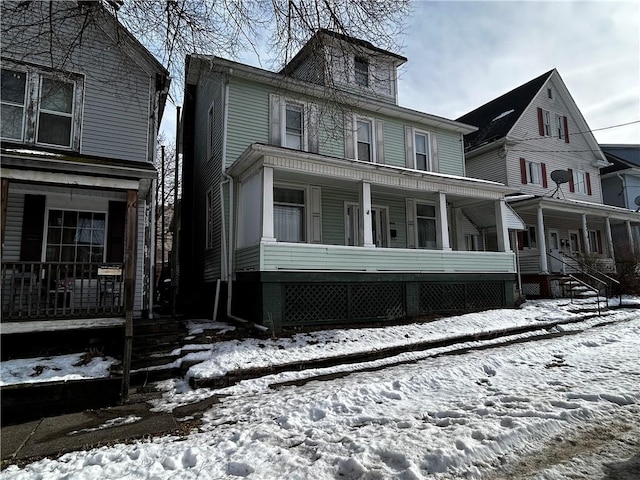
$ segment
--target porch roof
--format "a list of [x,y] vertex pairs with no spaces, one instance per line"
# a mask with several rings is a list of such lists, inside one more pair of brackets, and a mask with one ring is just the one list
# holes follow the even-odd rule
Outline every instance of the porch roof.
[[237,178],[246,178],[263,166],[272,167],[276,170],[289,171],[355,182],[366,182],[377,185],[414,191],[442,192],[465,197],[492,200],[503,198],[506,194],[515,193],[517,190],[495,182],[459,176],[417,170],[401,167],[323,155],[257,143],[248,146],[238,159],[229,168],[227,173]]
[[32,150],[2,146],[1,150],[2,156],[2,177],[8,179],[50,184],[76,185],[101,188],[109,188],[125,190],[139,190],[144,194],[151,184],[151,180],[156,178],[157,174],[154,166],[147,162],[132,162],[92,156],[74,154],[70,152],[64,153],[58,153],[41,150]]
[[575,214],[583,214],[622,221],[630,221],[633,223],[640,223],[640,214],[631,210],[619,207],[604,204],[568,199],[562,199],[529,195],[518,195],[510,197],[506,197],[507,202],[516,210],[533,210],[539,207],[545,210]]

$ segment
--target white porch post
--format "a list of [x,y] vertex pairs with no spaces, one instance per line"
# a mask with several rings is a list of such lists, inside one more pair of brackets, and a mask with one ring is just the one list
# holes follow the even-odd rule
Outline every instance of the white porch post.
[[587,219],[586,214],[582,214],[581,219],[583,238],[584,245],[585,249],[585,253],[587,253],[591,252],[591,247],[587,228]]
[[540,206],[537,211],[537,240],[539,249],[540,261],[540,269],[542,274],[548,274],[548,264],[546,252],[547,249],[546,244],[545,226],[544,225],[543,210]]
[[495,202],[496,228],[497,237],[498,251],[503,252],[511,252],[509,234],[506,217],[507,217],[507,207],[504,198]]
[[634,240],[632,232],[631,223],[628,219],[625,223],[627,235],[631,252],[635,253],[636,249],[634,244]]
[[613,242],[612,237],[611,226],[609,217],[605,217],[605,232],[607,244],[607,248],[610,258],[615,261],[615,258]]
[[446,196],[444,192],[438,192],[435,203],[436,211],[436,237],[437,249],[444,250],[451,250],[449,234],[446,200]]
[[273,168],[264,166],[262,174],[262,236],[261,241],[275,242],[274,229],[273,183]]
[[371,200],[370,183],[363,182],[360,194],[360,201],[362,216],[362,229],[363,247],[376,247],[373,241],[372,222],[372,207]]
[[455,211],[456,248],[457,251],[461,251],[466,250],[464,232],[463,226],[464,224],[464,214],[461,208],[457,208],[453,211]]

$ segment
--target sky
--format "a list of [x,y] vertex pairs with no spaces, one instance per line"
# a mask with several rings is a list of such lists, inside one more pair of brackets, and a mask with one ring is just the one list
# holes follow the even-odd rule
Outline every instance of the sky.
[[[428,113],[454,119],[554,68],[558,70],[584,117],[600,143],[640,143],[640,123],[614,128],[608,127],[640,120],[640,2],[591,1],[587,2],[561,1],[537,2],[521,1],[515,2],[437,1],[413,0],[414,12],[408,20],[404,34],[398,41],[401,46],[400,53],[409,59],[399,72],[399,105]],[[234,60],[264,68],[271,60],[265,53],[259,57],[248,52]],[[163,129],[170,138],[175,132],[175,108],[168,107],[163,120]]]
[[[438,480],[527,478],[534,480],[602,479],[624,468],[629,475],[637,464],[640,433],[640,320],[638,308],[613,310],[594,318],[574,310],[595,307],[589,299],[572,305],[567,299],[528,301],[519,310],[502,309],[443,318],[430,323],[370,328],[316,331],[273,339],[246,339],[216,342],[209,346],[209,358],[200,364],[199,373],[215,376],[223,373],[219,367],[252,368],[261,363],[298,365],[301,360],[351,353],[356,349],[376,350],[379,345],[404,344],[454,337],[465,331],[498,331],[506,326],[527,325],[536,329],[528,333],[462,343],[361,363],[306,370],[297,369],[247,380],[219,390],[189,389],[181,378],[161,382],[162,397],[152,401],[154,412],[172,412],[178,407],[219,394],[219,402],[204,411],[200,421],[176,433],[67,453],[59,458],[44,458],[33,463],[3,469],[2,480],[53,479],[219,479],[223,478],[274,479],[367,479]],[[108,409],[95,416],[104,423],[67,433],[87,440],[95,430],[116,428],[142,420],[138,415],[111,418]],[[625,304],[640,306],[640,297],[624,298]],[[174,412],[178,423],[193,421]],[[543,340],[533,335],[554,333]],[[37,364],[47,365],[51,358],[43,358]],[[22,367],[14,362],[15,377]]]

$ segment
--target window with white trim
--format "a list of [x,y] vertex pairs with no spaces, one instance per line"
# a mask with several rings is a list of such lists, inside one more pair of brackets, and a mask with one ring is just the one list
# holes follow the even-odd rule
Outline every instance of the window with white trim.
[[436,210],[434,205],[417,203],[416,204],[417,245],[417,248],[432,249],[437,249],[436,230]]
[[354,75],[355,83],[360,86],[369,87],[369,60],[364,57],[354,56]]
[[214,228],[214,224],[213,220],[214,214],[214,190],[210,188],[207,192],[206,197],[206,249],[213,249]]
[[573,180],[574,188],[576,193],[580,193],[587,194],[587,186],[586,175],[584,171],[580,170],[573,170]]
[[414,131],[414,138],[415,162],[415,170],[431,171],[432,169],[430,154],[430,135],[426,132]]
[[273,198],[274,208],[274,234],[277,240],[283,242],[294,242],[301,243],[306,242],[305,199],[305,189],[301,188],[274,186]]
[[284,108],[284,131],[283,138],[285,147],[301,150],[305,149],[304,106],[298,103],[286,102]]
[[526,161],[526,165],[527,183],[533,184],[542,185],[542,168],[541,163],[538,162]]
[[551,136],[552,132],[551,127],[551,115],[549,111],[545,110],[542,111],[542,116],[544,132],[544,136]]
[[72,149],[79,149],[79,130],[83,89],[81,77],[76,75],[23,70],[19,68],[2,68],[0,90],[2,117],[1,135],[3,139]]
[[48,213],[46,241],[45,261],[51,262],[84,263],[100,263],[105,261],[106,217],[106,212],[78,211],[54,209],[50,209]]
[[358,118],[356,121],[356,159],[364,161],[373,162],[373,123],[371,120]]
[[601,241],[601,236],[598,231],[594,230],[589,230],[588,232],[590,248],[591,248],[591,252],[600,253],[603,251]]
[[563,116],[559,114],[555,114],[556,122],[556,134],[558,139],[560,139],[564,140],[565,138],[564,118]]

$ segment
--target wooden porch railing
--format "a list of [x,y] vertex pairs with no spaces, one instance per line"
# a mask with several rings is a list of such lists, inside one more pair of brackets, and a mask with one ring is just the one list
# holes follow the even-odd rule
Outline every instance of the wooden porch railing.
[[3,262],[1,279],[2,299],[2,321],[89,317],[122,316],[124,311],[124,293],[123,264],[72,263],[54,262]]

